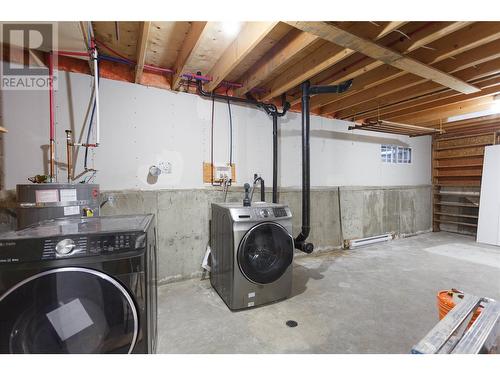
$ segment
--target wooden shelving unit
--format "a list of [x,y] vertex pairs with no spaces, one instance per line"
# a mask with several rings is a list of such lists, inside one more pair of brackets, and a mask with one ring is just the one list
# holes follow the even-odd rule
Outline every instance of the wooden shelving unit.
[[484,150],[485,146],[498,143],[498,132],[500,124],[492,131],[481,130],[481,124],[477,124],[475,132],[468,130],[462,133],[456,132],[433,136],[432,155],[433,203],[433,231],[440,231],[440,230],[476,236],[480,199],[480,188],[481,184]]

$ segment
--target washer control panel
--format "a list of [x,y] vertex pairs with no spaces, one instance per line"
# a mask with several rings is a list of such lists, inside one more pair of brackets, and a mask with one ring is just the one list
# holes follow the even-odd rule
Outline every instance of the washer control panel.
[[267,218],[271,216],[272,216],[272,211],[270,209],[266,208],[256,209],[257,216],[263,218]]
[[282,219],[287,219],[293,217],[288,206],[276,205],[271,205],[260,207],[256,205],[249,207],[240,207],[231,209],[231,214],[234,221],[242,222],[247,221],[255,221]]

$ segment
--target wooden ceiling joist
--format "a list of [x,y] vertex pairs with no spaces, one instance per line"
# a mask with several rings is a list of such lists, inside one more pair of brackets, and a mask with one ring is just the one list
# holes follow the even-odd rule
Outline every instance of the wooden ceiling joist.
[[[325,106],[321,107],[321,114],[335,113],[340,118],[348,118],[362,115],[369,110],[377,110],[389,104],[400,101],[406,98],[423,94],[430,91],[442,89],[441,85],[432,82],[413,75],[406,74],[392,81],[385,85],[376,86],[345,98],[341,97]],[[464,66],[468,67],[462,71],[459,67],[455,72],[455,76],[464,81],[468,81],[483,76],[495,73],[499,68],[498,64],[490,61],[480,65],[471,67],[468,63]],[[420,84],[425,85],[425,89],[420,90],[415,86]],[[445,62],[443,61],[436,64],[439,69]],[[385,86],[390,84],[389,90],[385,90]],[[415,87],[411,90],[406,89],[411,86]],[[397,89],[398,83],[400,84],[400,90]],[[414,82],[416,85],[413,85],[409,82]]]
[[[270,22],[244,22],[237,37],[226,32],[223,22],[156,22],[120,21],[118,29],[115,21],[91,23],[97,39],[111,50],[102,51],[113,56],[121,56],[137,62],[135,74],[130,65],[114,66],[109,62],[103,63],[102,72],[106,77],[149,85],[159,80],[150,72],[142,72],[145,64],[174,69],[171,83],[167,76],[157,73],[163,88],[178,90],[182,87],[190,91],[190,87],[182,84],[183,74],[199,72],[214,79],[204,85],[206,90],[215,90],[223,80],[240,83],[241,87],[232,90],[232,94],[240,97],[258,87],[257,97],[261,100],[274,102],[284,92],[296,110],[300,107],[300,83],[309,79],[312,85],[334,85],[350,79],[354,79],[351,89],[343,94],[312,96],[310,104],[314,114],[343,119],[355,119],[369,125],[378,120],[443,129],[456,129],[462,132],[474,131],[475,120],[453,123],[445,122],[451,116],[490,108],[492,98],[500,93],[500,22],[438,21],[400,21]],[[83,40],[88,37],[87,22],[75,22],[73,39],[77,40],[73,46],[64,44],[65,50],[81,50]],[[409,129],[394,128],[394,124],[378,124],[376,129],[395,134],[412,134]],[[496,126],[497,118],[487,120],[486,129]],[[61,69],[73,69],[62,60]],[[88,73],[84,62],[77,68]],[[112,74],[105,75],[107,67]]]
[[[399,106],[400,110],[394,110],[389,113],[379,114],[380,117],[386,119],[393,119],[398,117],[415,113],[420,111],[463,100],[476,98],[479,97],[496,94],[500,89],[500,76],[496,74],[493,78],[487,79],[475,84],[482,89],[480,92],[468,95],[458,94],[452,91],[446,91],[431,95],[426,95],[419,100],[415,100],[409,103],[403,103]],[[378,115],[375,114],[374,117]]]
[[400,41],[391,47],[401,53],[407,54],[432,43],[439,39],[451,34],[471,24],[472,22],[457,21],[459,22],[432,22],[421,29],[416,31],[409,36],[409,38],[405,38]]
[[[395,116],[411,113],[427,106],[431,107],[437,104],[440,100],[448,99],[451,101],[456,100],[459,96],[464,95],[448,89],[441,89],[437,91],[432,91],[405,99],[403,98],[398,102],[385,107],[376,109],[362,115],[360,118],[374,120],[378,118],[389,119]],[[482,90],[480,93],[472,94],[473,95],[479,95],[485,90],[500,83],[500,75],[495,75],[471,81]],[[418,88],[420,88],[424,85],[419,85]],[[416,85],[413,89],[417,89]]]
[[263,62],[250,69],[239,81],[243,86],[235,91],[235,95],[240,96],[244,95],[252,89],[260,85],[268,79],[273,74],[284,66],[291,63],[306,50],[311,47],[321,39],[308,33],[304,33],[298,30],[293,30],[287,36],[273,47],[263,58]]
[[[427,44],[464,27],[471,22],[436,22],[411,34],[409,39],[404,38],[403,41],[398,41],[394,44],[388,45],[392,48],[394,48],[400,53],[405,54],[409,53]],[[347,67],[339,66],[338,74],[334,75],[319,83],[323,85],[332,85],[340,83],[342,80],[351,79],[361,76],[359,79],[363,79],[365,74],[383,65],[382,61],[366,57],[352,65]],[[311,108],[318,108],[338,99],[339,95],[323,95],[311,99]],[[351,95],[360,90],[352,89],[344,95]],[[292,105],[300,102],[300,96],[291,101]],[[381,79],[381,83],[385,80],[391,77],[386,77]],[[392,78],[396,78],[396,75]]]
[[263,96],[263,100],[269,100],[280,95],[293,88],[332,65],[333,65],[351,55],[355,51],[330,44],[328,44],[319,48],[312,54],[289,69],[272,82],[272,86],[268,87],[270,91]]
[[409,22],[405,21],[389,21],[383,28],[381,32],[377,35],[376,39],[380,39]]
[[135,83],[140,83],[142,76],[144,68],[145,63],[146,51],[148,40],[149,33],[151,22],[142,22],[140,28],[139,36],[137,43],[137,59],[135,75]]
[[[494,73],[500,66],[500,60],[494,61],[500,58],[500,39],[492,44],[485,45],[484,48],[477,48],[456,56],[455,60],[450,59],[439,63],[439,68],[450,73],[462,70],[468,69],[471,74],[462,76],[462,79],[471,80],[481,76],[486,76]],[[365,109],[356,112],[366,118],[391,112],[393,107],[397,110],[405,108],[405,105],[409,105],[412,98],[406,99],[401,96],[397,96],[392,100],[388,99],[383,102],[375,102],[375,106],[372,110],[369,103],[366,103],[360,107]],[[435,83],[427,81],[423,84],[413,89],[423,88],[419,91],[416,91],[414,97],[417,98],[423,95],[431,94],[431,91],[435,93],[441,92],[447,89],[442,89],[434,90]],[[452,95],[457,92],[446,90]]]
[[[409,75],[405,75],[393,81],[390,87],[391,91],[385,91],[387,84],[382,85],[361,93],[357,98],[347,98],[340,103],[335,102],[323,107],[322,110],[327,111],[335,111],[337,117],[345,119],[353,117],[364,118],[381,114],[380,110],[392,104],[397,103],[430,93],[447,89],[431,81],[421,80],[416,79],[415,81],[405,77],[419,78]],[[500,65],[495,59],[475,67],[471,67],[457,72],[456,75],[465,81],[473,81],[499,73]],[[402,83],[401,89],[397,89],[397,83]],[[459,94],[450,89],[450,95]],[[353,103],[360,99],[362,100],[359,104],[355,105]],[[341,107],[345,109],[336,110]],[[410,83],[415,82],[415,84]]]
[[[312,53],[299,63],[287,71],[288,80],[278,78],[272,82],[270,92],[262,99],[269,100],[278,96],[292,88],[309,79],[344,60],[356,52],[348,48],[342,49],[330,44],[326,44]],[[335,81],[323,82],[319,84],[326,85],[333,85],[353,78],[383,64],[377,61],[372,62],[361,66],[352,68],[350,72],[346,71],[342,71],[342,77]],[[374,40],[380,39],[401,25],[398,21],[398,23],[389,23],[384,29],[383,33],[379,32]],[[301,101],[299,96],[291,100],[291,104],[294,105]]]
[[452,76],[412,58],[404,56],[400,53],[378,44],[372,41],[347,32],[337,27],[325,22],[290,22],[289,24],[306,32],[309,32],[331,42],[346,48],[350,48],[372,58],[379,60],[387,64],[416,75],[436,82],[442,85],[463,93],[470,93],[477,92],[478,89]]
[[197,21],[192,23],[189,30],[181,49],[178,53],[174,66],[174,73],[172,81],[172,87],[175,91],[179,88],[183,74],[187,73],[185,69],[189,60],[192,59],[193,53],[200,42],[200,38],[208,22]]
[[[496,40],[500,38],[500,22],[475,22],[464,27],[457,31],[439,39],[434,42],[427,45],[429,48],[418,52],[418,60],[430,65],[446,59]],[[416,55],[410,54],[411,57],[416,57]]]
[[247,22],[239,34],[225,51],[215,65],[208,74],[213,79],[204,86],[207,91],[213,91],[240,62],[244,60],[261,41],[278,25],[279,21],[274,21],[270,22]]
[[426,126],[430,126],[450,117],[490,109],[495,99],[493,96],[482,97],[473,99],[469,99],[461,102],[457,102],[436,108],[433,108],[426,111],[423,111],[414,115],[410,115],[398,118],[398,121],[403,121]]

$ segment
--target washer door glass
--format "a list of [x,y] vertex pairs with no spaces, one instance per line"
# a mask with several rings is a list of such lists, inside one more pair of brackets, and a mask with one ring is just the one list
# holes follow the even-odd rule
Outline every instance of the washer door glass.
[[27,279],[13,287],[0,298],[0,353],[130,353],[137,339],[138,325],[137,310],[129,294],[123,286],[110,276],[96,270],[81,268],[59,268],[40,273]]
[[238,251],[238,261],[240,268],[243,273],[250,281],[261,284],[266,284],[271,283],[279,279],[287,269],[293,260],[293,240],[291,235],[279,224],[271,222],[265,222],[256,225],[247,232],[241,242]]

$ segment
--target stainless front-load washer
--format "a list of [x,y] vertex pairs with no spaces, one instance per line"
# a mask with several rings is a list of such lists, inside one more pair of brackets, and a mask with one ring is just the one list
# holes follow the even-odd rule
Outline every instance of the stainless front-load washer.
[[294,246],[292,234],[292,215],[287,205],[259,202],[247,207],[239,203],[212,204],[211,241],[212,260],[211,279],[212,285],[230,309],[234,310],[252,307],[288,298],[291,294],[292,288],[292,269]]

